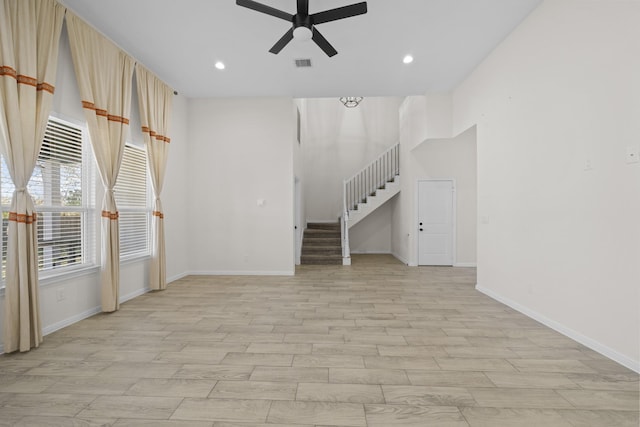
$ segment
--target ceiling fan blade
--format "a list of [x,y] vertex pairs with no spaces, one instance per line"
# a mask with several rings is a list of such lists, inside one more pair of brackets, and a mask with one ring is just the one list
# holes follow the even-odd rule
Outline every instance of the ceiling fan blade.
[[286,20],[292,23],[293,15],[266,5],[257,2],[252,0],[236,0],[236,4],[240,6],[244,7],[263,13]]
[[312,39],[330,58],[338,53],[335,49],[317,29],[313,28],[313,32]]
[[270,52],[276,54],[278,54],[293,38],[293,27],[283,35],[274,45],[269,51]]
[[309,0],[297,0],[297,13],[302,16],[304,16],[308,15],[308,12]]
[[315,24],[320,24],[346,18],[363,14],[367,13],[367,4],[368,3],[364,2],[354,4],[329,10],[321,12],[316,13],[311,16],[312,22],[315,26]]

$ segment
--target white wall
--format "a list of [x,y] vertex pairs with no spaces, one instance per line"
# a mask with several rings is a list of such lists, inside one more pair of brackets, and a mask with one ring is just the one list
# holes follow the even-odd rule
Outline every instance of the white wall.
[[636,1],[607,1],[547,0],[530,15],[476,70],[454,93],[454,129],[460,131],[477,124],[478,154],[478,206],[480,221],[478,232],[478,287],[483,291],[567,334],[635,370],[640,370],[640,268],[640,164],[626,164],[625,157],[627,146],[640,146],[640,4]]
[[[304,188],[305,180],[305,169],[303,152],[304,126],[304,118],[306,114],[306,99],[296,99],[294,104],[295,136],[293,142],[293,161],[294,177],[297,181],[299,186],[299,196],[298,207],[294,206],[294,221],[297,228],[298,226],[298,233],[294,232],[294,238],[298,237],[294,243],[294,253],[297,249],[299,256],[301,253],[302,243],[306,226],[306,208]],[[295,257],[295,264],[300,265],[300,257]],[[299,212],[295,213],[298,208]]]
[[305,177],[304,191],[305,195],[307,221],[337,221],[343,210],[342,192],[343,180],[350,177],[393,145],[398,142],[398,117],[397,112],[401,99],[389,97],[380,98],[373,97],[364,99],[358,107],[347,108],[336,98],[306,99],[303,133],[303,149]]
[[[169,279],[183,275],[187,271],[186,256],[186,227],[184,219],[187,211],[185,194],[187,165],[185,160],[186,146],[186,106],[184,98],[178,96],[174,100],[174,110],[171,124],[172,138],[162,203],[165,208],[165,224],[167,255],[167,275]],[[86,270],[54,278],[40,280],[40,302],[43,331],[45,335],[100,311],[100,282],[99,265]],[[53,115],[77,124],[83,126],[85,122],[71,57],[66,29],[62,30],[58,67],[52,110]],[[122,302],[148,291],[148,258],[130,261],[121,265],[120,280],[120,292]],[[140,143],[142,140],[136,102],[132,106],[130,142]],[[100,219],[99,208],[102,198],[102,185],[97,177],[96,200],[96,219],[98,226]],[[4,298],[4,290],[0,290],[0,330],[2,330]],[[100,236],[97,232],[96,243],[96,259],[99,264]],[[57,294],[61,290],[65,298],[57,302]],[[2,348],[2,337],[0,333],[0,353]]]
[[[293,230],[293,197],[294,181],[293,158],[293,140],[295,133],[294,104],[291,98],[244,98],[240,99],[191,99],[188,108],[189,150],[188,178],[189,271],[200,274],[294,274]],[[258,200],[264,200],[264,206],[258,206]]]
[[189,250],[188,227],[189,202],[187,189],[190,185],[189,172],[189,144],[187,120],[187,106],[188,100],[184,97],[179,95],[174,97],[173,102],[172,119],[169,131],[171,138],[164,184],[161,198],[164,211],[166,263],[166,273],[167,281],[170,282],[184,276],[188,271]]
[[453,136],[452,123],[452,98],[450,93],[439,93],[437,94],[425,94],[425,101],[426,116],[424,131],[424,139],[450,138]]
[[417,265],[417,255],[415,251],[415,220],[414,216],[415,182],[416,177],[415,164],[411,156],[411,150],[425,140],[427,136],[427,104],[425,96],[407,96],[399,107],[399,128],[401,191],[395,198],[392,208],[392,218],[391,245],[393,255],[405,263],[413,266]]
[[364,219],[349,229],[349,240],[351,252],[356,254],[377,253],[383,253],[388,254],[392,252],[391,243],[392,216],[395,199],[392,199],[387,202],[371,213]]
[[400,132],[401,192],[392,208],[392,227],[391,232],[392,252],[396,257],[409,265],[414,266],[418,264],[417,247],[417,220],[416,215],[417,181],[425,179],[454,179],[456,183],[456,243],[455,266],[476,266],[476,224],[477,220],[476,207],[477,203],[476,142],[475,127],[452,138],[452,94],[431,94],[423,96],[411,96],[406,98],[399,109]]
[[456,197],[456,241],[455,266],[476,266],[477,179],[476,160],[476,133],[474,127],[454,138],[438,139],[430,139],[411,150],[411,160],[415,162],[415,178],[420,179],[455,179]]

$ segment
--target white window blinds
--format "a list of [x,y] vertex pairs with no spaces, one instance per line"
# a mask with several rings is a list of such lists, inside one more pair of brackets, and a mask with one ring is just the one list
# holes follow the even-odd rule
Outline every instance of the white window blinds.
[[[37,212],[38,236],[38,264],[40,272],[47,272],[92,263],[91,249],[93,245],[93,237],[92,228],[89,222],[89,208],[93,204],[90,196],[87,154],[83,149],[83,132],[82,128],[55,118],[49,118],[43,142],[33,174],[28,185],[28,190],[34,200]],[[14,187],[3,157],[0,172],[0,190],[2,209],[2,276],[5,276],[8,214]]]
[[150,251],[149,237],[150,217],[150,209],[147,172],[147,160],[146,153],[143,149],[127,144],[124,151],[123,158],[115,189],[115,195],[119,216],[120,240],[120,258],[124,259],[149,255]]

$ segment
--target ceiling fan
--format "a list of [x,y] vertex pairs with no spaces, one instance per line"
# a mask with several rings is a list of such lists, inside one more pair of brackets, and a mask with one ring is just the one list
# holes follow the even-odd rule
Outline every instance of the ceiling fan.
[[292,28],[283,35],[268,52],[277,54],[293,39],[306,40],[311,39],[330,57],[336,55],[337,51],[315,27],[316,25],[367,13],[367,2],[362,2],[316,13],[309,15],[309,0],[297,0],[297,13],[294,15],[285,12],[252,0],[236,0],[237,5],[244,7],[279,18],[283,19],[292,23]]

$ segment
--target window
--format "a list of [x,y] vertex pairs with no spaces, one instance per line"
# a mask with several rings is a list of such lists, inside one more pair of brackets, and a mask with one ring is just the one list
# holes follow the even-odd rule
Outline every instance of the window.
[[[55,274],[63,270],[94,263],[93,254],[94,236],[90,212],[93,206],[92,189],[92,171],[88,168],[92,163],[88,160],[90,155],[88,145],[84,140],[82,128],[56,118],[50,118],[47,125],[43,142],[34,171],[28,185],[28,190],[34,200],[37,214],[38,254],[38,267],[41,274]],[[5,278],[6,264],[8,212],[15,187],[8,172],[5,160],[3,157],[0,172],[0,191],[2,210],[2,277]]]
[[149,237],[150,219],[150,206],[147,175],[147,159],[145,150],[132,145],[126,144],[121,165],[115,189],[115,195],[119,216],[120,240],[120,258],[124,259],[149,255],[150,251]]

